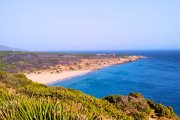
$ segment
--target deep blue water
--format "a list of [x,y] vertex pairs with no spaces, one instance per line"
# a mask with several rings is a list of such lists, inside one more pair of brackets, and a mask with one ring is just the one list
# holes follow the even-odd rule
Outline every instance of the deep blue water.
[[64,86],[64,87],[76,89],[99,98],[112,94],[116,94],[127,95],[131,92],[134,91],[142,93],[146,98],[149,98],[157,102],[162,103],[165,105],[172,106],[177,114],[180,115],[180,51],[169,51],[164,51],[96,51],[93,53],[114,53],[118,54],[139,55],[143,55],[147,57],[147,58],[139,60],[134,62],[118,65],[108,67],[80,76],[64,81],[55,83],[50,85],[59,86]]

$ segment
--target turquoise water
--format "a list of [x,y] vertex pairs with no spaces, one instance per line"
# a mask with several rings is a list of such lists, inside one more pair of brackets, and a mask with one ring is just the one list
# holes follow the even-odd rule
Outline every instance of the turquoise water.
[[100,51],[103,53],[107,52],[108,53],[124,54],[135,55],[143,55],[147,57],[147,58],[139,60],[134,62],[118,65],[107,67],[84,75],[69,79],[65,81],[55,83],[50,85],[57,86],[62,86],[79,90],[99,98],[112,94],[116,94],[127,95],[131,92],[134,91],[142,93],[146,98],[149,98],[157,102],[163,103],[163,104],[172,106],[177,114],[180,115],[180,51],[107,51]]

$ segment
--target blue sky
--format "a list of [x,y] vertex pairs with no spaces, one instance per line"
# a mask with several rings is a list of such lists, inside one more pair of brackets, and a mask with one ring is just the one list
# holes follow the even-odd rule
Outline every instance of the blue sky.
[[0,44],[28,50],[108,50],[151,49],[180,49],[180,0],[0,0]]

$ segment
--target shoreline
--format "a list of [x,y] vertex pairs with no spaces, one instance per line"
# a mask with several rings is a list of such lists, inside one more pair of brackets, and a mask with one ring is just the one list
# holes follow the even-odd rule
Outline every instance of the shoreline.
[[50,84],[52,84],[59,81],[64,81],[64,80],[79,76],[86,74],[93,71],[88,70],[78,70],[80,71],[76,70],[78,71],[67,71],[60,73],[51,73],[47,71],[45,71],[39,74],[37,73],[26,74],[25,72],[25,74],[27,78],[35,82],[41,83],[43,84],[47,84],[45,85]]
[[88,71],[83,73],[72,76],[62,79],[58,80],[48,83],[44,84],[47,85],[48,85],[48,86],[56,83],[64,81],[69,80],[73,78],[85,75],[92,72],[97,71],[95,70],[91,70],[93,71]]
[[[41,83],[46,85],[51,84],[55,84],[53,83],[59,82],[70,79],[71,78],[73,78],[79,76],[84,75],[97,70],[107,67],[115,65],[123,64],[131,62],[133,62],[140,59],[145,58],[144,56],[130,56],[126,59],[122,58],[118,61],[109,63],[111,61],[106,61],[109,62],[105,65],[96,67],[96,68],[87,69],[79,70],[71,70],[71,71],[69,70],[61,72],[56,73],[52,73],[51,71],[47,69],[42,71],[41,72],[37,71],[33,73],[24,73],[27,78],[35,82]],[[93,67],[93,64],[92,65]]]
[[[97,71],[104,68],[112,66],[119,65],[119,64],[114,64],[112,65],[104,66],[104,67],[94,70],[90,70],[86,72],[72,76],[68,77],[64,79],[57,80],[46,84],[47,85],[55,84],[56,83],[68,80],[72,78],[74,78],[80,76],[85,75],[89,73]],[[126,63],[121,63],[121,64],[125,64]],[[127,63],[129,62],[125,62]]]

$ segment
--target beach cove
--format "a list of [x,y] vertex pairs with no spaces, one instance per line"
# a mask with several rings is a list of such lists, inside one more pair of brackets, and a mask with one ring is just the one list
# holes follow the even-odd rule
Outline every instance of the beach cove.
[[[57,65],[54,67],[51,66],[51,69],[37,70],[36,71],[31,73],[29,72],[24,73],[28,79],[32,80],[32,81],[44,84],[48,84],[56,82],[59,82],[67,79],[70,78],[86,74],[93,71],[101,69],[105,67],[107,67],[113,65],[122,64],[124,63],[136,61],[136,60],[144,58],[143,56],[130,56],[126,57],[110,58],[99,58],[98,61],[96,57],[96,59],[86,59],[79,63],[77,64],[81,65],[81,69],[78,69],[73,65],[69,67],[74,70],[68,70],[66,66],[63,66],[63,68],[64,68],[62,72],[57,71],[53,71],[54,69],[58,69],[58,67],[62,67],[61,65]],[[87,65],[88,63],[88,67]]]

